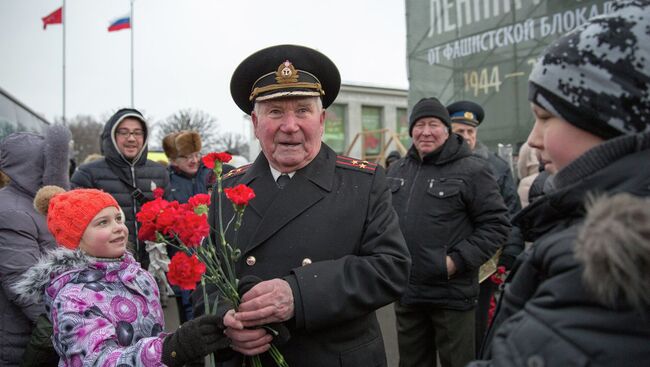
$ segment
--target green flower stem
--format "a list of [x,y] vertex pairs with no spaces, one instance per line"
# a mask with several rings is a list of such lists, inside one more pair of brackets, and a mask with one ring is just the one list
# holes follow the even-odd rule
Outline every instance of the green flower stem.
[[277,348],[277,347],[272,344],[269,350],[269,352],[277,366],[282,367],[289,367],[288,363],[286,361],[280,352]]
[[222,255],[224,255],[224,259],[226,266],[228,275],[227,279],[231,279],[232,280],[236,279],[233,270],[234,264],[232,264],[231,255],[226,247],[226,243],[225,234],[223,226],[222,203],[222,191],[223,193],[221,172],[222,162],[215,162],[215,166],[217,163],[219,165],[217,169],[216,165],[215,168],[215,172],[219,171],[217,175],[218,203],[218,214],[220,230],[219,235],[221,245],[222,249]]
[[[203,293],[204,303],[205,313],[208,314],[214,314],[211,309],[209,303],[205,282],[205,277],[201,277],[201,285],[203,288]],[[214,367],[216,366],[216,362],[214,358],[214,354],[212,352],[210,355],[209,361],[210,359],[209,365],[210,367]]]
[[260,359],[258,355],[250,357],[251,361],[251,365],[254,367],[262,367],[262,364]]
[[229,230],[230,226],[234,221],[235,220],[235,216],[233,216],[226,225],[225,232],[227,232]]
[[[222,179],[221,174],[217,174],[217,187],[218,193],[217,197],[219,198],[218,203],[218,215],[220,231],[219,234],[221,244],[225,243],[225,234],[223,230],[222,207],[222,203],[221,196],[223,192],[222,185]],[[219,164],[219,172],[221,167],[221,162],[215,162],[215,165]],[[215,171],[216,173],[217,169],[215,166]]]

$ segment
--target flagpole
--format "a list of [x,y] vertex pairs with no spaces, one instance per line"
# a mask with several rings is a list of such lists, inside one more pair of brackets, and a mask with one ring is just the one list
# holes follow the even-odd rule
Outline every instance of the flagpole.
[[131,8],[130,9],[130,13],[131,43],[131,108],[135,108],[134,103],[134,25],[133,10],[133,6],[134,0],[131,0],[130,3]]
[[66,31],[65,33],[66,25],[66,15],[67,11],[66,6],[66,2],[67,1],[63,0],[62,15],[62,38],[63,36],[62,45],[62,106],[62,121],[65,126],[66,123]]

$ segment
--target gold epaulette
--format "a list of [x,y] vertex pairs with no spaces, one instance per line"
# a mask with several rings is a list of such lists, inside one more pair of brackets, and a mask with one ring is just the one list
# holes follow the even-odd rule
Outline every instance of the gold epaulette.
[[252,166],[252,162],[251,164],[244,165],[234,169],[223,175],[223,179],[227,179],[233,177],[243,174]]
[[372,163],[365,160],[362,160],[345,156],[338,155],[336,163],[338,167],[353,169],[367,173],[374,174],[377,167],[377,163]]

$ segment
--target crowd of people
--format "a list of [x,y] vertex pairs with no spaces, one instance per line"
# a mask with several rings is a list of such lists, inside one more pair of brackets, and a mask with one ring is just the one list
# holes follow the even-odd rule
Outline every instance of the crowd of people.
[[[163,273],[175,249],[139,240],[136,213],[162,188],[165,198],[183,203],[201,192],[212,196],[208,218],[212,228],[218,228],[217,207],[227,200],[223,191],[214,189],[215,173],[201,162],[202,138],[194,131],[177,131],[164,137],[162,144],[169,166],[146,159],[150,128],[139,110],[122,108],[107,120],[101,138],[101,156],[76,168],[70,179],[68,153],[70,133],[63,125],[52,125],[45,134],[14,133],[0,141],[0,283],[0,366],[203,366],[206,356],[213,356],[221,366],[241,366],[248,356],[260,355],[263,366],[275,365],[267,352],[274,343],[289,366],[387,366],[383,337],[375,310],[394,303],[400,366],[646,366],[650,357],[650,136],[650,1],[613,2],[611,12],[590,20],[545,48],[529,76],[529,99],[535,122],[518,162],[519,180],[515,180],[509,165],[478,140],[480,125],[489,113],[473,101],[451,101],[447,106],[434,96],[421,99],[410,109],[409,128],[412,144],[404,156],[391,154],[382,165],[339,155],[322,142],[326,108],[336,100],[341,81],[337,66],[323,53],[304,46],[280,45],[262,49],[243,60],[233,73],[230,87],[234,102],[251,120],[261,151],[251,164],[224,167],[224,188],[247,184],[255,193],[239,227],[223,234],[230,244],[236,236],[240,252],[233,271],[249,281],[237,308],[227,302],[219,287],[209,284],[194,291],[168,290],[177,298],[181,327],[165,333],[162,306],[169,287]],[[215,312],[207,312],[205,301],[218,303]],[[284,330],[281,339],[272,333],[271,324]],[[222,204],[226,218],[237,208]]]

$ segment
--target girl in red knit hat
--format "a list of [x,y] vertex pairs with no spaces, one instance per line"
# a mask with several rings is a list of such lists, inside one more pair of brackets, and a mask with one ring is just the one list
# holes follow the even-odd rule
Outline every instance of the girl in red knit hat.
[[45,186],[37,194],[33,205],[47,217],[48,227],[60,246],[27,272],[15,288],[22,298],[36,300],[43,297],[53,326],[52,342],[63,366],[95,365],[100,366],[180,366],[227,347],[230,342],[223,333],[222,317],[206,315],[185,323],[175,333],[163,333],[164,323],[157,284],[153,277],[138,264],[126,249],[128,233],[120,207],[111,195],[97,189],[79,189],[66,192],[57,186]]

